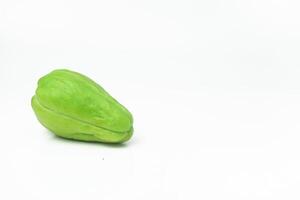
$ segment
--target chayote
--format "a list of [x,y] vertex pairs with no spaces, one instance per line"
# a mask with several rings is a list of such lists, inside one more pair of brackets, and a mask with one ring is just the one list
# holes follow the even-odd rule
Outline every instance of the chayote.
[[79,73],[64,69],[59,69],[52,72],[39,79],[37,88],[35,94],[32,98],[31,103],[33,109],[40,123],[52,132],[59,136],[71,139],[87,141],[92,141],[108,143],[121,143],[130,139],[133,133],[133,118],[130,112],[123,106],[119,103],[100,86],[92,80],[85,76]]

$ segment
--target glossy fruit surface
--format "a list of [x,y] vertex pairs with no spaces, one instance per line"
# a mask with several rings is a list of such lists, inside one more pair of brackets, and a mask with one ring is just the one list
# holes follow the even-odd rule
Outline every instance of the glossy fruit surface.
[[131,113],[110,95],[99,85],[87,77],[79,73],[64,69],[59,69],[52,72],[39,79],[35,95],[32,98],[31,105],[40,123],[52,132],[59,136],[66,138],[78,140],[111,143],[121,143],[130,139],[133,132],[133,119]]

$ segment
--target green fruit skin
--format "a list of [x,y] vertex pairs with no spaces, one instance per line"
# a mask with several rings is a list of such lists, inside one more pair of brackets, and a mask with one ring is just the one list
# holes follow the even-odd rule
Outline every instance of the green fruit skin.
[[52,132],[61,137],[78,140],[111,143],[121,143],[129,140],[133,133],[133,118],[130,112],[105,91],[102,87],[87,77],[79,73],[64,69],[54,70],[54,71],[39,79],[37,88],[35,94],[32,98],[31,103],[33,109],[37,117],[41,124]]

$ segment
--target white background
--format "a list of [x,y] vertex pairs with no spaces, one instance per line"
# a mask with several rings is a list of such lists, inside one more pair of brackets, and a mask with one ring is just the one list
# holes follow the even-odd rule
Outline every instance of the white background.
[[[166,199],[179,200],[190,199],[239,200],[300,199],[300,11],[300,1],[284,0],[251,0],[247,1],[229,0],[225,1],[175,0],[113,0],[109,1],[91,0],[53,0],[49,1],[33,0],[0,0],[0,125],[0,199],[10,200],[21,199],[39,200],[68,199],[115,200],[119,199],[142,200]],[[132,140],[123,145],[109,145],[71,141],[57,138],[38,123],[30,106],[30,100],[35,90],[38,78],[57,68],[67,68],[86,74],[100,84],[133,113],[135,132]]]

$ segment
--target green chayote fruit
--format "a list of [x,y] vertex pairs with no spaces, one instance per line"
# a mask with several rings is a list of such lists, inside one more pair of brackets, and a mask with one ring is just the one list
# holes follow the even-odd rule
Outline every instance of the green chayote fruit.
[[37,88],[35,94],[32,98],[31,103],[33,109],[40,123],[52,132],[59,136],[71,139],[87,141],[92,141],[108,143],[121,143],[130,139],[133,133],[133,119],[131,113],[111,96],[100,86],[92,80],[81,74],[68,70],[63,69],[59,70],[55,70],[43,77],[39,79]]

